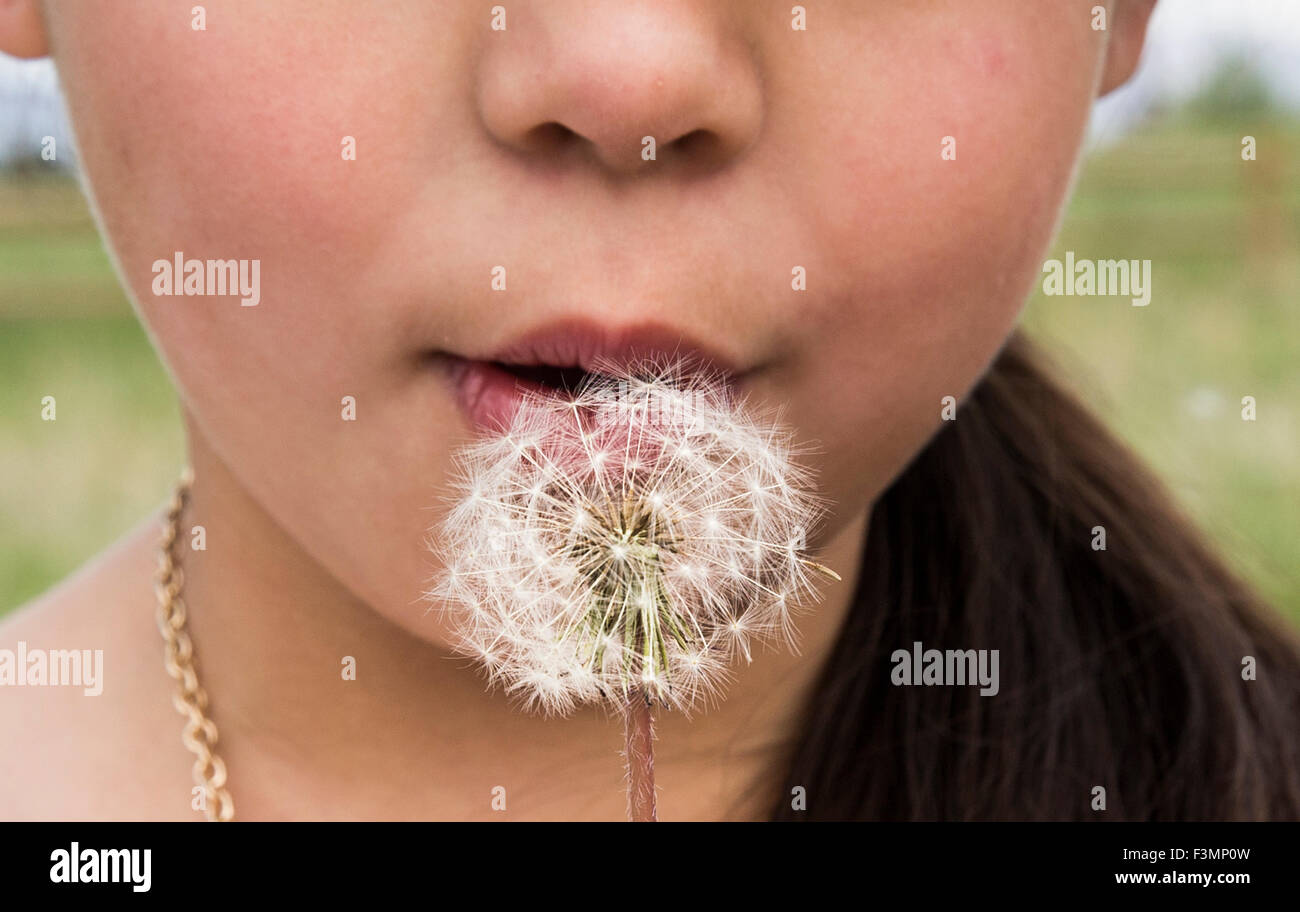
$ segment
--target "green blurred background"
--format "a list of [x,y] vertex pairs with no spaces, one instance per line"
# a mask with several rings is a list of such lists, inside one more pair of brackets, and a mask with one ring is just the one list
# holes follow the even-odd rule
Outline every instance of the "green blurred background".
[[[1300,122],[1271,106],[1266,94],[1239,70],[1227,69],[1191,102],[1152,118],[1141,128],[1089,153],[1051,257],[1152,259],[1154,293],[1149,307],[1132,307],[1127,298],[1034,296],[1027,308],[1025,324],[1055,355],[1078,390],[1149,460],[1228,555],[1283,612],[1300,622],[1300,576],[1297,572],[1300,509]],[[19,161],[0,177],[0,543],[0,614],[38,594],[99,552],[165,499],[184,459],[179,414],[169,382],[119,287],[75,180],[34,160]],[[1258,161],[1241,160],[1241,138],[1248,133],[1258,140]],[[1242,421],[1240,401],[1247,394],[1258,400],[1258,421]],[[42,396],[57,397],[57,421],[41,421]]]

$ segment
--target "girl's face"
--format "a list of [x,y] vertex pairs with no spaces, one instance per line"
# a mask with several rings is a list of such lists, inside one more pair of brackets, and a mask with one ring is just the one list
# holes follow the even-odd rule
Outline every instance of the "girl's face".
[[[1132,62],[1145,14],[1112,7],[1107,32],[1092,28],[1094,0],[938,0],[807,4],[806,29],[794,29],[790,2],[515,0],[506,4],[331,0],[211,0],[199,31],[191,5],[125,0],[107,4],[48,4],[44,32],[61,74],[98,217],[123,279],[180,388],[196,448],[209,450],[301,548],[378,611],[437,640],[411,604],[436,568],[422,541],[437,517],[450,454],[485,414],[467,401],[462,360],[493,360],[522,339],[568,327],[586,341],[694,348],[734,368],[751,399],[782,414],[821,454],[810,458],[835,509],[826,531],[845,530],[938,428],[943,397],[965,395],[1008,335],[1038,271],[1071,179],[1092,97]],[[240,294],[157,296],[154,262],[184,259],[259,260],[259,303],[241,307]],[[345,397],[355,397],[355,420],[345,420]]]

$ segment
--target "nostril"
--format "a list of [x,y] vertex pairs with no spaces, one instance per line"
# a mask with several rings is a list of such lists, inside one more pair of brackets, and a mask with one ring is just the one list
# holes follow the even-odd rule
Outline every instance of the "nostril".
[[[598,156],[600,147],[583,135],[560,122],[552,120],[537,125],[523,133],[518,145],[530,153],[555,159],[566,158],[573,150],[583,146],[592,147]],[[670,156],[678,166],[707,166],[716,159],[725,155],[723,137],[713,130],[700,128],[684,133],[660,148],[660,157]],[[634,151],[641,152],[639,145]]]
[[706,129],[696,129],[677,138],[669,146],[676,158],[689,165],[707,166],[725,155],[723,138],[716,132]]
[[706,154],[714,148],[718,141],[717,135],[708,129],[695,129],[677,138],[671,145],[677,148],[682,153],[687,155]]
[[550,121],[531,128],[524,137],[524,143],[531,151],[544,152],[550,152],[562,150],[578,142],[581,138],[576,132],[560,123],[555,121]]

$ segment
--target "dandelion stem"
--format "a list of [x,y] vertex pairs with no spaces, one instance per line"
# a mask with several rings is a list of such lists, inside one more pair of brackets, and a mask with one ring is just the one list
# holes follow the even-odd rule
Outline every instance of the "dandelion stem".
[[628,819],[632,822],[655,822],[657,818],[654,773],[653,743],[654,737],[652,708],[645,695],[639,688],[633,688],[628,695],[624,715],[628,785]]

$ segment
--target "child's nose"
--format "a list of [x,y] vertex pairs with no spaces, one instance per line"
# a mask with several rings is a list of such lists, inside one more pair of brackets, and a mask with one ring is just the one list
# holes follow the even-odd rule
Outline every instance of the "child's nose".
[[758,61],[744,35],[724,22],[724,12],[711,4],[685,4],[670,0],[643,2],[570,3],[548,0],[543,3],[509,5],[505,31],[487,31],[475,79],[476,101],[483,124],[496,141],[535,158],[584,160],[623,177],[663,169],[700,171],[722,167],[748,149],[759,133],[764,105]]

